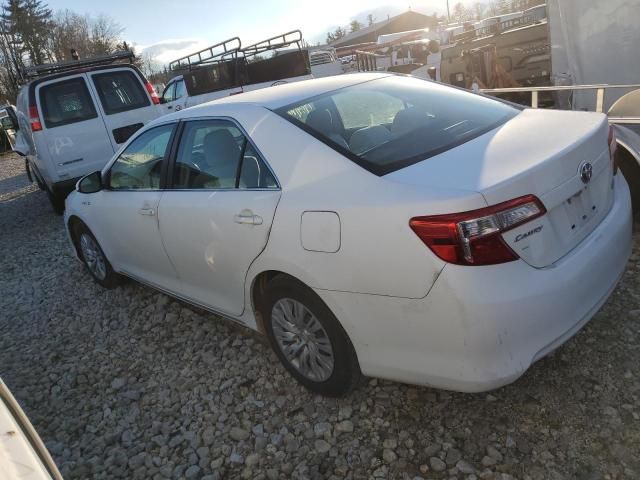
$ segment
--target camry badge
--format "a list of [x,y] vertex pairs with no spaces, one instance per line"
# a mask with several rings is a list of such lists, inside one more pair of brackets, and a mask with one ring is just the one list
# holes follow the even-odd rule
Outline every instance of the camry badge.
[[584,184],[588,184],[590,181],[592,177],[593,169],[592,165],[588,162],[583,162],[579,167],[579,173],[581,180]]

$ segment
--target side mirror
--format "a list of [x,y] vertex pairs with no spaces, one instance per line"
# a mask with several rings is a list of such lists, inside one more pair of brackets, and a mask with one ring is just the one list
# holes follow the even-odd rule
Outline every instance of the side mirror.
[[159,98],[160,104],[166,104],[167,102],[165,98],[163,97],[161,97]]
[[78,192],[86,194],[95,193],[103,189],[102,179],[100,170],[83,177],[78,183],[77,188]]

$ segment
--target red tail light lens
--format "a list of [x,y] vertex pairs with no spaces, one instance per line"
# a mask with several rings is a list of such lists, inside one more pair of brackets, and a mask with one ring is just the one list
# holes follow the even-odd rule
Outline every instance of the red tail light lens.
[[610,124],[609,129],[608,142],[610,157],[612,164],[613,170],[613,174],[616,175],[618,170],[618,166],[615,157],[616,152],[617,148],[617,140],[615,134],[614,128]]
[[145,87],[151,98],[153,104],[156,105],[160,104],[160,100],[153,86],[148,80],[145,84]]
[[37,106],[33,105],[29,107],[29,116],[31,128],[32,132],[41,131],[42,129],[42,124],[40,119],[38,110]]
[[415,217],[410,220],[410,227],[427,246],[441,259],[447,262],[459,265],[488,265],[504,263],[517,260],[518,256],[503,240],[502,233],[517,227],[545,214],[546,209],[539,199],[532,195],[528,195],[486,208],[461,213],[420,217]]

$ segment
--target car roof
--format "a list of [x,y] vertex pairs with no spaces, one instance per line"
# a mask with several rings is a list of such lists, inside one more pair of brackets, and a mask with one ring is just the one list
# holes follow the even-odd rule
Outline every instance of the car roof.
[[222,98],[195,108],[204,108],[208,105],[219,104],[250,103],[262,106],[272,110],[335,90],[361,83],[390,76],[394,74],[382,73],[368,73],[361,73],[345,74],[282,84]]

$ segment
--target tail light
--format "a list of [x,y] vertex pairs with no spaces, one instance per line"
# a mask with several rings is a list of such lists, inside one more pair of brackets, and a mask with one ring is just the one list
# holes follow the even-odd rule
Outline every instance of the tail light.
[[29,119],[32,132],[41,131],[42,129],[42,124],[39,116],[38,107],[32,104],[29,108]]
[[613,174],[616,175],[618,170],[618,166],[615,157],[616,152],[617,148],[617,140],[615,134],[614,128],[610,125],[609,127],[608,142],[610,157],[612,164],[613,170]]
[[539,199],[531,194],[493,206],[461,213],[432,216],[418,217],[410,219],[410,227],[427,246],[441,259],[447,262],[459,265],[488,265],[504,263],[517,260],[518,256],[503,240],[502,233],[517,227],[545,214],[546,209]]
[[145,84],[145,87],[151,98],[153,104],[156,105],[160,104],[160,100],[153,86],[148,80]]

